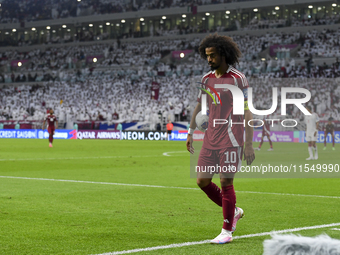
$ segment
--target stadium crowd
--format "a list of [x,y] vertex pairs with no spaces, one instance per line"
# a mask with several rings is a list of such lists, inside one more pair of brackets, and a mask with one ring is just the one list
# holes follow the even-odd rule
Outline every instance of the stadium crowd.
[[[229,22],[228,25],[218,25],[208,28],[202,23],[194,26],[188,25],[178,25],[175,21],[171,27],[167,24],[156,29],[152,25],[146,33],[146,31],[130,29],[122,33],[110,32],[103,30],[95,32],[85,29],[73,32],[64,32],[62,35],[57,33],[44,33],[39,35],[19,36],[15,37],[5,36],[0,43],[0,46],[19,46],[46,43],[44,44],[50,44],[85,41],[98,41],[116,38],[148,37],[198,33],[203,33],[239,30],[250,30],[274,28],[289,26],[302,26],[327,25],[339,23],[340,15],[335,12],[328,12],[322,17],[306,14],[298,17],[293,15],[288,18],[270,16],[259,19],[255,16],[247,26],[236,21]],[[15,0],[5,0],[1,3],[0,14],[0,23],[4,23],[21,22],[23,27],[25,22],[29,21],[73,17],[87,15],[98,15],[108,13],[164,8],[209,4],[215,4],[227,2],[234,2],[238,0],[152,0],[144,1],[138,0],[132,1],[128,0],[124,1],[116,0],[83,0],[77,1],[55,0],[29,0],[25,1]],[[11,33],[7,30],[6,34]]]
[[315,30],[309,31],[305,34],[301,41],[302,49],[298,52],[298,56],[303,57],[309,56],[310,54],[321,57],[332,57],[340,55],[340,29],[337,30],[330,33],[329,34],[326,30],[321,33]]
[[159,121],[159,113],[173,120],[186,120],[187,112],[190,107],[190,90],[186,89],[191,79],[185,79],[165,77],[160,77],[153,80],[161,84],[159,94],[161,95],[159,100],[150,100],[151,96],[150,90],[153,78],[145,76],[137,82],[133,82],[127,77],[116,78],[112,82],[112,77],[108,75],[97,75],[99,76],[88,77],[85,82],[48,82],[42,86],[35,85],[31,86],[24,85],[13,88],[1,88],[0,93],[1,97],[0,102],[0,120],[12,119],[15,120],[42,120],[46,113],[46,109],[53,108],[58,116],[61,123],[69,123],[77,121],[107,121],[110,123],[115,120],[121,122],[145,121],[153,123],[154,127]]
[[[123,43],[118,40],[111,44],[95,44],[88,46],[76,46],[52,47],[44,51],[37,49],[24,53],[12,50],[0,53],[0,82],[18,82],[16,86],[5,86],[0,89],[0,120],[41,120],[48,108],[54,108],[62,124],[77,121],[118,121],[146,121],[154,124],[158,122],[161,115],[172,120],[188,120],[193,109],[191,104],[194,100],[196,91],[191,81],[209,70],[206,62],[199,57],[198,48],[201,39],[190,40],[162,40],[153,42],[133,43]],[[321,66],[312,64],[312,56],[339,56],[339,31],[310,31],[303,35],[298,32],[287,34],[268,33],[264,36],[233,36],[244,54],[237,68],[249,78],[257,100],[254,106],[268,108],[271,101],[270,88],[282,86],[293,79],[295,84],[306,84],[306,88],[310,89],[313,95],[311,102],[318,113],[325,114],[325,119],[330,113],[334,119],[339,117],[340,105],[340,91],[334,79],[327,79],[327,83],[313,78],[340,78],[340,64],[338,60],[330,66],[325,64]],[[287,44],[299,43],[301,47],[297,55],[303,57],[307,56],[306,65],[296,64],[294,58],[260,61],[257,55],[272,44]],[[184,59],[173,62],[164,61],[163,57],[178,49],[185,50],[192,50]],[[152,81],[160,83],[159,100],[150,100]],[[44,84],[19,85],[26,81],[37,82],[42,80]],[[289,109],[289,113],[298,118],[301,117],[296,109]],[[22,66],[18,67],[18,61],[22,61]]]
[[[113,39],[107,31],[104,31],[95,33],[90,30],[79,30],[74,33],[66,32],[63,36],[53,33],[47,33],[39,38],[37,37],[29,37],[25,39],[21,37],[16,40],[10,37],[5,37],[1,43],[0,41],[0,46],[23,46],[43,43],[48,45],[68,43],[71,42],[100,41],[109,39]],[[128,38],[147,37],[158,37],[176,35],[199,33],[204,33],[223,32],[236,30],[236,25],[234,28],[221,26],[217,26],[210,29],[205,28],[201,25],[192,26],[186,25],[176,25],[171,28],[166,26],[157,28],[151,27],[149,32],[135,31],[134,33],[130,28],[130,31],[122,34],[118,37],[124,39]],[[261,20],[253,19],[250,24],[239,29],[244,31],[261,29],[276,28],[287,26],[292,23],[284,19]],[[303,26],[325,24],[333,24],[339,21],[339,15],[336,15],[337,19],[324,19],[328,21],[320,23],[310,19],[295,22],[292,24],[299,24],[299,26]]]
[[134,11],[159,9],[190,6],[195,5],[200,5],[224,3],[235,2],[244,0],[145,0],[137,0],[133,1],[127,0],[82,0],[78,1],[58,0],[28,0],[24,1],[16,0],[5,0],[1,2],[2,13],[1,11],[0,23],[13,23],[21,21],[31,21],[53,19],[102,14],[127,12]]
[[[147,41],[140,43],[122,43],[119,39],[111,44],[95,44],[87,46],[76,46],[50,47],[45,51],[37,49],[27,52],[21,52],[10,50],[0,53],[0,72],[4,73],[13,72],[34,72],[41,71],[46,72],[49,70],[55,71],[67,68],[74,67],[82,68],[94,66],[93,59],[99,60],[95,66],[100,67],[108,67],[139,66],[148,65],[152,66],[158,62],[164,54],[168,53],[175,50],[192,50],[197,51],[200,40],[197,38],[190,41],[185,39],[181,40],[171,40]],[[311,54],[315,56],[336,57],[340,56],[339,42],[340,29],[336,31],[325,30],[320,32],[312,29],[303,35],[299,32],[295,32],[290,34],[278,33],[268,33],[263,36],[233,36],[233,38],[242,50],[245,63],[248,67],[253,64],[247,61],[258,59],[259,53],[272,45],[279,44],[300,44],[301,47],[296,54],[300,57],[309,57]],[[19,69],[11,64],[13,60],[23,61],[23,66]],[[241,69],[245,68],[241,62]]]
[[[91,121],[95,120],[113,122],[114,116],[119,117],[120,122],[146,121],[157,125],[159,114],[171,120],[187,120],[193,109],[191,104],[194,100],[197,93],[193,80],[194,76],[178,76],[168,77],[162,76],[150,77],[145,73],[136,80],[131,80],[130,74],[120,75],[105,74],[98,72],[88,76],[83,80],[78,80],[74,74],[74,81],[46,82],[42,85],[23,85],[0,88],[0,120],[41,120],[45,114],[48,108],[53,108],[58,116],[61,122],[73,123],[75,121]],[[289,79],[279,78],[272,78],[268,76],[260,76],[260,78],[253,77],[248,80],[254,91],[254,106],[258,109],[269,109],[271,105],[271,87],[304,87],[311,91],[312,97],[310,103],[323,120],[331,116],[335,119],[340,119],[340,87],[335,79],[319,79],[302,77]],[[151,90],[152,80],[160,84],[159,100],[151,100]],[[299,109],[288,107],[288,114],[298,118],[302,117]],[[280,101],[279,101],[276,113],[280,113]]]
[[295,18],[297,17],[292,16],[290,20],[284,19],[267,19],[263,18],[259,20],[256,16],[250,21],[248,25],[243,28],[243,30],[251,30],[264,29],[284,27],[289,26],[298,27],[309,26],[326,25],[330,25],[334,24],[339,23],[340,19],[340,15],[338,14],[334,14],[330,15],[324,15],[324,18],[309,17],[306,15],[301,19]]
[[245,30],[254,30],[261,29],[276,28],[283,27],[287,26],[287,20],[285,19],[271,19],[273,20],[266,19],[262,19],[260,20],[255,17],[248,23],[250,24],[246,26],[242,29]]

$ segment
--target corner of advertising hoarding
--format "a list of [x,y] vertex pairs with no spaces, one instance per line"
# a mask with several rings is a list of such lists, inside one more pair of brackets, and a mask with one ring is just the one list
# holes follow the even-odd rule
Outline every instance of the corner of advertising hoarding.
[[[0,138],[22,139],[48,139],[49,135],[49,134],[47,130],[35,129],[2,129],[4,130],[0,130]],[[70,130],[56,129],[53,138],[56,139],[76,139],[77,137],[77,131],[75,130]]]

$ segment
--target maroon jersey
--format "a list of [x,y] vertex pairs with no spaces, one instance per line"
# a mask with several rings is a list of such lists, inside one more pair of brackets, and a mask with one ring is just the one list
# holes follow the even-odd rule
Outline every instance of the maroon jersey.
[[332,122],[331,124],[327,124],[325,127],[325,132],[328,133],[333,133],[334,131],[334,125]]
[[[245,101],[247,101],[247,90],[249,86],[248,82],[244,74],[232,67],[229,67],[225,74],[223,74],[220,78],[216,78],[214,71],[210,72],[203,76],[202,82],[210,87],[214,88],[221,100],[222,104],[216,95],[206,86],[202,85],[208,91],[214,95],[217,103],[216,106],[211,96],[207,95],[207,102],[209,109],[209,117],[208,128],[205,132],[203,147],[207,149],[214,150],[222,149],[230,147],[234,147],[243,146],[244,143],[243,138],[244,130],[243,119],[243,115],[233,115],[233,97],[231,92],[225,88],[215,88],[215,84],[227,84],[236,86],[243,91]],[[214,125],[214,119],[223,119],[229,122],[226,124]],[[201,95],[205,93],[200,90],[197,101],[201,103]]]
[[50,114],[46,116],[45,120],[47,121],[48,127],[54,128],[55,126],[55,122],[57,121],[57,117],[54,115],[50,115]]
[[270,135],[270,122],[263,120],[264,123],[262,132],[264,136],[265,135]]

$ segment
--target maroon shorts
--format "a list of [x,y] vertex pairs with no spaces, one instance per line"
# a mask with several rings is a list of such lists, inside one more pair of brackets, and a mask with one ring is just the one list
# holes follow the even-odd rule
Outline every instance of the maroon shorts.
[[55,129],[55,127],[50,127],[49,125],[48,129],[48,133],[54,135]]
[[324,137],[325,137],[329,134],[331,134],[332,137],[334,133],[334,131],[330,132],[324,131]]
[[[233,176],[238,170],[239,172],[242,162],[243,146],[241,147],[231,147],[223,149],[217,150],[211,150],[203,148],[201,149],[197,165],[195,171],[199,173],[206,173],[208,178],[217,173],[227,174],[225,178],[233,178]],[[204,178],[205,174],[200,174],[200,178]]]
[[270,137],[270,131],[262,131],[262,137],[266,137],[264,136]]

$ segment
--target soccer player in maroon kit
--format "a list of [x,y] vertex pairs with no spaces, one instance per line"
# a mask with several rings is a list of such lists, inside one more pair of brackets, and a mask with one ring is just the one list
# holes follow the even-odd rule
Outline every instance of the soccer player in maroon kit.
[[49,112],[50,112],[50,114],[46,116],[43,122],[42,130],[43,129],[44,131],[44,127],[47,120],[48,127],[49,139],[49,147],[53,147],[52,145],[53,141],[53,137],[56,127],[58,127],[58,123],[57,118],[53,113],[55,112],[51,109]]
[[328,134],[331,134],[332,138],[332,146],[333,144],[332,150],[335,150],[334,145],[335,145],[334,128],[334,123],[333,125],[332,120],[334,119],[330,118],[329,117],[328,122],[324,129],[324,149],[322,150],[326,150],[326,139]]
[[263,118],[264,126],[263,124],[262,135],[261,140],[258,148],[255,149],[259,151],[261,150],[261,147],[263,143],[264,138],[266,135],[268,139],[270,144],[270,149],[267,150],[269,151],[273,151],[273,147],[272,142],[270,138],[270,126],[269,122],[268,122],[264,119]]
[[[212,70],[203,76],[202,81],[203,87],[211,92],[213,87],[217,93],[220,99],[216,105],[210,96],[207,96],[207,100],[209,109],[209,119],[208,128],[205,132],[203,144],[199,157],[197,165],[204,167],[214,166],[218,165],[222,167],[231,167],[235,169],[231,172],[227,173],[220,171],[220,177],[221,189],[211,181],[214,173],[206,173],[198,171],[197,176],[197,184],[206,194],[212,201],[222,208],[224,220],[221,233],[210,243],[220,244],[232,242],[232,234],[236,229],[236,222],[245,214],[241,208],[236,207],[236,197],[234,189],[233,182],[235,171],[240,169],[243,154],[249,166],[255,158],[254,150],[252,144],[253,132],[253,128],[247,124],[252,118],[252,113],[248,110],[247,95],[248,82],[244,74],[233,67],[237,63],[241,53],[237,45],[230,37],[215,34],[205,37],[199,47],[199,51],[202,58],[206,59]],[[233,97],[230,90],[223,88],[217,88],[219,84],[223,84],[234,85],[243,91],[245,102],[245,110],[244,115],[233,115]],[[186,143],[187,149],[190,153],[194,153],[193,142],[193,133],[196,127],[195,118],[197,113],[201,111],[201,96],[203,92],[200,91],[197,101],[197,105],[193,113]],[[214,119],[223,119],[228,120],[228,124],[214,126]],[[243,152],[244,142],[243,138],[244,128],[246,133],[244,153]],[[238,123],[231,125],[231,122]]]

